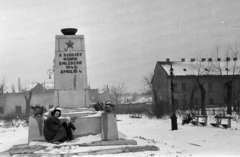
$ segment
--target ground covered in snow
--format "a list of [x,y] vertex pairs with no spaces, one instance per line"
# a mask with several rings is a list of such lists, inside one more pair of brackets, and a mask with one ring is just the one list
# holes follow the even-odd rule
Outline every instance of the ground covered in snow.
[[[124,157],[128,156],[131,157],[170,156],[168,157],[176,156],[180,157],[185,156],[240,156],[240,151],[239,147],[240,143],[240,124],[235,121],[232,122],[232,128],[228,129],[225,129],[221,127],[217,128],[214,127],[209,124],[206,126],[194,126],[190,124],[182,126],[180,116],[178,119],[178,130],[171,131],[171,121],[168,119],[164,120],[154,119],[150,119],[144,116],[140,119],[132,118],[128,115],[117,115],[118,129],[122,138],[136,140],[139,146],[148,145],[154,145],[159,147],[160,151],[151,151],[131,153],[114,154],[96,155],[91,156],[98,157],[96,156],[116,157]],[[28,137],[28,128],[26,127],[20,126],[16,128],[0,128],[0,152],[4,152],[13,146],[14,144],[26,142]],[[71,149],[75,151],[83,151],[122,147],[126,146],[106,146],[84,147],[78,147],[72,143],[66,143],[62,144],[62,151],[67,151]],[[93,141],[100,141],[100,135],[93,136],[83,137],[78,139],[78,143],[87,143]],[[60,150],[54,149],[51,143],[46,150],[53,153],[59,153]],[[0,153],[3,157],[5,153]],[[33,142],[32,144],[37,144]],[[86,155],[90,157],[91,155]]]

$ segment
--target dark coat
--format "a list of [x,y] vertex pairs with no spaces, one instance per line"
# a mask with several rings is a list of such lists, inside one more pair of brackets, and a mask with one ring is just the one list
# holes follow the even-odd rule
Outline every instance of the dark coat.
[[62,140],[67,138],[67,136],[66,132],[59,119],[52,115],[51,115],[45,120],[44,125],[44,134],[46,141],[51,142],[58,142]]
[[73,136],[72,131],[73,129],[75,132],[76,128],[75,127],[71,122],[68,124],[65,122],[62,123],[62,124],[65,129],[67,133],[68,138],[70,141],[73,140]]

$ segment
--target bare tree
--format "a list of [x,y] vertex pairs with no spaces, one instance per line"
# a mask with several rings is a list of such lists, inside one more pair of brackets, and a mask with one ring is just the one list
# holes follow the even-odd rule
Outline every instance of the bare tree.
[[16,93],[15,86],[14,84],[11,85],[12,93]]
[[[193,100],[194,102],[194,97],[197,89],[197,85],[194,85],[191,91],[190,97],[189,100],[190,98],[189,105],[190,111],[192,111],[193,110],[195,106]],[[193,84],[195,84],[194,82]]]
[[[239,55],[240,51],[238,43],[236,42],[233,46],[229,44],[225,46],[225,47],[222,52],[222,55],[220,50],[217,46],[216,48],[216,52],[215,53],[217,57],[221,55],[226,59],[222,61],[220,60],[222,59],[217,60],[214,64],[213,69],[217,74],[223,76],[223,78],[224,82],[223,82],[226,92],[226,93],[223,92],[224,95],[223,98],[226,98],[227,110],[227,114],[232,114],[232,106],[233,88],[233,83],[236,76],[237,75],[239,75],[240,69],[239,65],[237,65],[237,58]],[[233,61],[230,60],[233,58]]]
[[110,91],[111,95],[116,99],[116,103],[119,103],[121,100],[121,98],[124,93],[126,89],[126,88],[124,83],[122,83],[117,86],[113,86],[115,85],[111,86]]
[[[228,80],[224,82],[227,92],[226,96],[227,104],[227,114],[232,114],[232,105],[233,87],[233,82],[235,78],[235,75],[239,74],[240,69],[237,65],[237,60],[236,58],[238,57],[240,52],[239,47],[239,46],[236,41],[234,46],[227,45],[225,53],[226,59],[225,69],[228,76],[230,74],[228,73],[232,71],[232,77]],[[234,62],[230,62],[230,57],[235,59],[232,61]]]
[[153,73],[151,72],[147,75],[143,76],[142,80],[143,84],[143,92],[149,96],[152,96],[153,95],[152,86],[152,82],[151,84],[153,77]]
[[[199,57],[197,57],[197,62],[196,60],[195,64],[191,64],[191,69],[193,73],[196,77],[196,82],[198,87],[200,91],[201,99],[200,98],[201,104],[201,114],[203,115],[207,114],[205,112],[206,92],[204,85],[206,83],[200,79],[202,78],[199,76],[205,75],[209,75],[210,71],[211,73],[213,69],[213,62],[211,61],[205,61]],[[194,85],[193,87],[190,99],[190,109],[192,109],[192,104],[196,88]]]
[[7,89],[7,84],[6,86],[7,80],[5,76],[4,76],[1,81],[0,84],[0,93],[4,93]]
[[207,114],[205,112],[205,108],[206,96],[206,92],[204,87],[204,83],[201,83],[199,77],[197,80],[198,86],[200,90],[201,96],[201,114],[203,115]]
[[22,91],[21,84],[21,80],[19,76],[18,81],[18,92],[21,93]]
[[108,85],[104,85],[101,90],[101,91],[105,91],[108,90]]

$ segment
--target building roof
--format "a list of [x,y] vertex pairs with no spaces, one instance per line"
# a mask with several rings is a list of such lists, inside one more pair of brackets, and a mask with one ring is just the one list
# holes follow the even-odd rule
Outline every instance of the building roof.
[[171,65],[172,64],[173,71],[173,75],[178,76],[190,76],[209,75],[239,75],[240,71],[240,61],[236,60],[236,61],[231,60],[229,61],[170,61],[160,62],[160,61],[156,64],[159,64],[165,71],[168,75],[170,75],[170,71]]
[[39,82],[35,87],[30,90],[34,93],[45,92],[49,91],[41,84]]

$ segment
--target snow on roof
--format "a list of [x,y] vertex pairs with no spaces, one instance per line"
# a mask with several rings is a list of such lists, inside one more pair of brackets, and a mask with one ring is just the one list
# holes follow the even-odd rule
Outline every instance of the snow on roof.
[[173,75],[181,76],[192,75],[196,76],[197,75],[239,75],[240,71],[240,61],[210,61],[204,61],[198,62],[200,61],[188,62],[183,62],[178,61],[174,62],[159,62],[160,66],[161,65],[168,75],[170,75],[170,71],[171,65],[172,64],[173,71]]
[[151,102],[152,101],[152,97],[142,97],[138,99],[134,102],[131,103],[140,103]]

